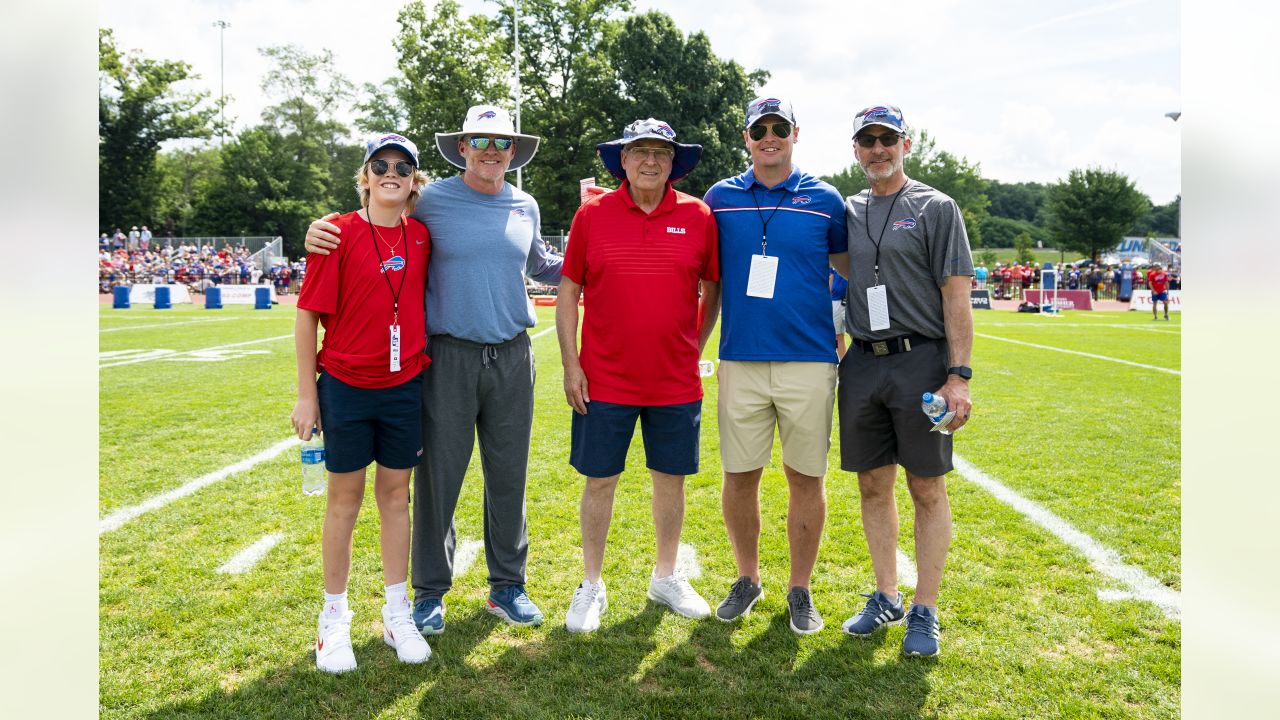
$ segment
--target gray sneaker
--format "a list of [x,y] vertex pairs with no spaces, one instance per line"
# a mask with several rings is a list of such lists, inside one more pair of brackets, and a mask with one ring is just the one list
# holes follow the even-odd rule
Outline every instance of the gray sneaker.
[[764,594],[761,586],[752,582],[748,576],[741,576],[732,585],[728,595],[725,599],[717,608],[715,614],[718,619],[725,622],[729,622],[749,614],[754,605]]
[[824,628],[824,622],[814,606],[808,589],[794,586],[789,593],[787,599],[788,606],[790,613],[790,626],[793,632],[802,635],[812,634]]

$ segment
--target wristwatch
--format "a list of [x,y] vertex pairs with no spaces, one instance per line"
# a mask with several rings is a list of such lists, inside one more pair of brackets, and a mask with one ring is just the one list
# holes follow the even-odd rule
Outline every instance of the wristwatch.
[[971,380],[973,373],[971,368],[967,366],[956,366],[948,368],[948,375],[952,374],[957,375],[966,381]]

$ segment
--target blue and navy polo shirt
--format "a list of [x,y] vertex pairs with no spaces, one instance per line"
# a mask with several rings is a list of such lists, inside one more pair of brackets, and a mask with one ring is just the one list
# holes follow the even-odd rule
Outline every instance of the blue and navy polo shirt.
[[[721,360],[837,362],[828,283],[829,255],[848,250],[844,202],[835,187],[794,167],[788,179],[771,188],[757,181],[752,168],[741,175],[721,180],[706,192],[704,200],[714,213],[719,231],[722,295],[722,311],[719,356]],[[779,258],[773,299],[746,296],[752,255],[761,254],[765,222],[767,226],[767,255]]]

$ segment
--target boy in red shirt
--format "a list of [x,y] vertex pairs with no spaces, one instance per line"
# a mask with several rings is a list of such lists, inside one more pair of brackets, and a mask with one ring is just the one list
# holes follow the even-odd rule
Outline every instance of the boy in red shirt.
[[[406,585],[410,535],[408,488],[411,469],[421,460],[421,371],[426,367],[424,295],[430,246],[427,227],[408,217],[427,178],[419,171],[416,145],[400,135],[386,134],[369,141],[356,181],[363,209],[334,219],[349,240],[327,255],[308,255],[306,276],[299,297],[295,330],[299,395],[290,419],[299,437],[307,441],[316,427],[324,432],[328,483],[327,507],[322,536],[325,598],[318,620],[316,659],[318,670],[338,673],[356,669],[350,637],[351,614],[346,597],[353,529],[364,494],[366,467],[376,460],[375,493],[381,520],[381,552],[385,585],[384,638],[403,662],[419,663],[428,660],[432,651],[413,623]],[[323,347],[316,353],[318,323],[326,327]]]
[[1164,319],[1169,321],[1168,296],[1168,289],[1169,277],[1159,263],[1154,263],[1146,275],[1147,283],[1151,291],[1151,296],[1153,311],[1153,320],[1157,320],[1157,302],[1164,302]]

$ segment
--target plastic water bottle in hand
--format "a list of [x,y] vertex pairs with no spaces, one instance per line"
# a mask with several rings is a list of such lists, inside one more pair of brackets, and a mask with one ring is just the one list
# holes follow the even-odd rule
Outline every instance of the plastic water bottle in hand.
[[303,443],[300,452],[302,472],[302,490],[305,495],[316,495],[324,493],[326,489],[325,451],[323,440],[317,428],[313,428],[311,438]]
[[954,417],[954,411],[949,411],[945,398],[926,391],[922,396],[921,409],[934,425],[932,430],[944,434],[952,434],[946,427]]

